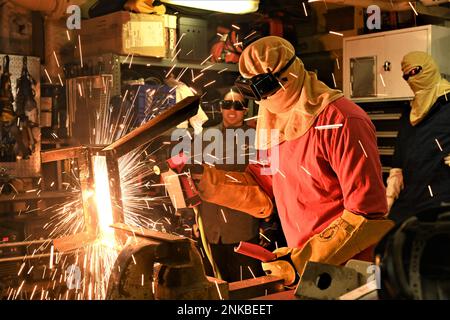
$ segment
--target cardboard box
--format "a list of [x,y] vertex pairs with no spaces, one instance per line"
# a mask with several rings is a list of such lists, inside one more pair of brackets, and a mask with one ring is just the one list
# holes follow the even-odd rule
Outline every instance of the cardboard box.
[[32,27],[32,16],[31,11],[29,11],[8,1],[3,1],[0,7],[0,52],[7,54],[27,55],[32,55],[33,50],[32,46],[33,42]]
[[164,16],[145,14],[136,14],[124,11],[120,11],[107,15],[82,21],[82,25],[79,33],[81,37],[81,46],[83,56],[91,56],[106,53],[112,53],[124,55],[134,54],[135,55],[157,57],[164,57],[166,53],[165,37],[165,20]]

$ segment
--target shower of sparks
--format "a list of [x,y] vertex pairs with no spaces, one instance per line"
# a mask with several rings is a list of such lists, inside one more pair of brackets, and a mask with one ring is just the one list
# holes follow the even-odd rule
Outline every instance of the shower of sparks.
[[302,2],[303,7],[306,18],[307,16],[308,18],[308,14],[306,6],[304,2]]
[[368,158],[368,156],[360,140],[358,140],[359,144],[360,144],[361,148],[363,151],[366,158]]
[[256,279],[256,277],[251,268],[249,267],[251,266],[247,266],[249,270],[253,277],[254,278]]
[[428,185],[429,192],[431,196],[432,197],[433,197],[433,193],[430,185]]
[[383,77],[381,73],[379,75],[381,79],[383,86],[384,87],[386,87],[386,85]]
[[[62,253],[56,251],[52,244],[52,239],[78,234],[84,231],[85,227],[84,216],[79,177],[75,162],[71,161],[71,169],[64,172],[64,185],[68,196],[66,202],[48,207],[42,211],[44,215],[49,215],[49,221],[42,227],[48,234],[49,240],[44,241],[33,253],[46,251],[51,253],[43,256],[50,257],[49,265],[45,266],[41,278],[50,277],[53,282],[47,289],[43,288],[40,295],[41,300],[54,299],[56,285],[66,279],[64,266],[67,256],[76,256],[73,252]],[[154,220],[146,216],[145,212],[152,208],[152,203],[163,204],[170,201],[167,196],[157,197],[148,197],[145,185],[153,174],[153,165],[149,166],[149,161],[143,157],[146,148],[142,147],[127,154],[119,159],[119,167],[124,221],[127,225],[165,231],[164,217]],[[76,264],[80,267],[82,274],[79,290],[73,294],[62,293],[59,298],[70,297],[77,299],[104,299],[113,266],[123,244],[115,242],[108,234],[113,234],[109,225],[110,221],[106,220],[101,223],[102,232],[97,240],[83,248],[83,252],[79,258],[77,253]],[[110,104],[111,88],[112,83],[108,81],[103,81],[106,98],[100,101],[100,107],[95,122],[96,136],[91,138],[90,144],[103,145],[110,144],[125,135],[134,126],[133,111],[125,102],[127,94],[124,98],[120,107],[113,114],[113,108]],[[104,185],[108,183],[103,172],[97,167],[104,167],[105,163],[101,160],[94,160],[96,184]],[[29,293],[20,295],[22,287],[9,291],[9,297],[13,299],[19,296],[29,298]],[[134,104],[139,92],[139,88],[134,96],[127,96]],[[105,202],[97,198],[97,205],[104,206]],[[151,107],[156,110],[163,105],[156,104]],[[38,288],[31,297],[37,298]],[[81,97],[89,100],[88,94]],[[151,119],[149,114],[144,121]],[[23,275],[23,267],[19,274]],[[32,265],[28,272],[34,269]],[[48,268],[50,273],[45,274]],[[102,182],[96,182],[100,178]],[[101,190],[97,196],[101,196]],[[110,197],[106,195],[102,199]],[[169,226],[171,221],[167,219]]]
[[436,138],[435,141],[438,146],[438,147],[442,153],[443,150],[438,140]]
[[417,17],[418,15],[418,13],[411,2],[408,2],[410,6],[414,12]]
[[333,125],[328,125],[316,126],[315,129],[320,130],[335,129],[339,128],[343,126],[343,124],[331,124]]
[[300,166],[310,177],[311,175],[311,174],[307,169],[302,166]]
[[344,35],[344,34],[332,31],[329,31],[330,34],[337,35],[343,37]]

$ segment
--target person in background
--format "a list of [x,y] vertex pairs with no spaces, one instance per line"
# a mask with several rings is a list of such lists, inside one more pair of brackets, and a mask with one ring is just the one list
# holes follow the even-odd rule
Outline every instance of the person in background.
[[439,70],[433,58],[425,52],[411,52],[404,56],[401,64],[403,76],[415,95],[410,104],[411,108],[402,117],[394,154],[392,168],[387,183],[387,199],[389,207],[389,217],[399,223],[412,216],[424,211],[450,205],[450,83],[441,77]]
[[[199,211],[203,221],[203,229],[210,248],[213,260],[217,267],[222,279],[228,282],[232,282],[264,275],[259,261],[234,252],[234,248],[242,241],[253,243],[259,243],[259,226],[260,220],[237,209],[232,209],[209,202],[203,201],[199,207]],[[203,129],[203,135],[207,134],[208,130],[217,129],[221,131],[224,137],[223,146],[223,157],[233,154],[235,158],[232,164],[216,164],[216,168],[227,171],[231,177],[234,172],[244,172],[248,164],[248,155],[251,151],[253,141],[236,140],[237,145],[234,145],[234,153],[227,152],[227,144],[225,139],[227,130],[241,129],[245,131],[254,130],[245,123],[244,119],[248,109],[248,101],[233,87],[219,103],[222,116],[222,123],[214,127]],[[245,163],[239,164],[237,160],[239,153],[245,155]],[[216,154],[211,154],[211,163]]]
[[[298,273],[302,274],[307,261],[312,261],[339,265],[359,255],[370,261],[373,257],[370,249],[393,227],[393,222],[384,218],[387,212],[387,206],[374,125],[362,109],[344,97],[340,91],[331,89],[317,79],[314,73],[306,71],[302,62],[296,55],[294,47],[283,38],[270,36],[259,39],[245,48],[240,58],[239,67],[242,78],[235,83],[242,92],[259,102],[259,111],[257,123],[257,150],[267,150],[271,157],[277,149],[279,156],[279,165],[272,163],[272,176],[263,176],[260,165],[253,163],[239,179],[246,181],[247,185],[231,186],[218,168],[204,167],[203,178],[199,185],[200,196],[207,201],[229,206],[237,203],[241,205],[241,210],[257,216],[272,210],[271,197],[273,193],[288,247],[274,250],[278,257],[289,255]],[[278,140],[271,137],[271,129],[278,133]],[[261,133],[267,139],[258,139]]]

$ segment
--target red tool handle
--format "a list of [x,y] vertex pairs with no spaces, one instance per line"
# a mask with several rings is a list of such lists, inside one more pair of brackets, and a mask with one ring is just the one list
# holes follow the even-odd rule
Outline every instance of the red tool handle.
[[276,254],[258,245],[246,242],[241,241],[238,247],[235,247],[234,251],[241,254],[257,259],[263,262],[268,262],[276,260],[277,258]]

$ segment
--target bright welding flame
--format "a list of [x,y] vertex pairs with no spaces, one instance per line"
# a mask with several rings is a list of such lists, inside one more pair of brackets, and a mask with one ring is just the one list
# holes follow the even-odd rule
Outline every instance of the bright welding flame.
[[110,227],[113,223],[113,214],[109,184],[108,171],[107,173],[106,157],[102,156],[93,156],[94,168],[95,194],[95,199],[97,206],[97,211],[99,234],[99,238],[114,246],[114,230]]

